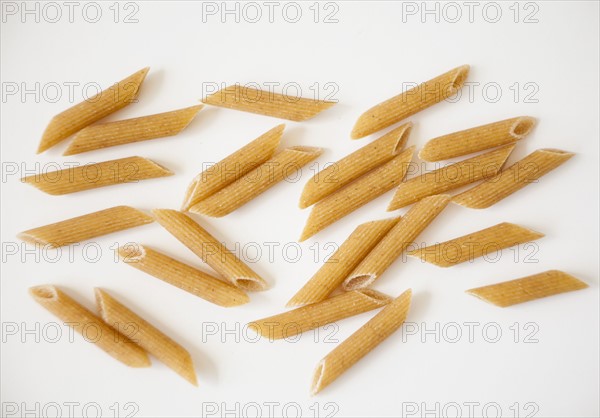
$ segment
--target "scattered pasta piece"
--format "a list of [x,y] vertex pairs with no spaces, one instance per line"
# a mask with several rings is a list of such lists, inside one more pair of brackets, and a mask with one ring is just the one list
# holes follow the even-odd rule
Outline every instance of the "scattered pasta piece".
[[380,241],[374,248],[361,262],[344,282],[343,285],[346,290],[354,290],[370,286],[412,243],[417,237],[438,215],[447,205],[451,197],[447,195],[435,195],[423,199],[412,207],[400,220]]
[[285,125],[282,124],[275,127],[224,159],[205,170],[197,176],[188,187],[182,207],[182,210],[186,211],[191,207],[229,185],[268,160],[273,156],[282,136]]
[[315,395],[329,385],[341,375],[375,348],[393,333],[400,328],[406,319],[410,307],[412,292],[410,288],[387,305],[369,321],[339,345],[319,362],[315,371],[311,387],[311,394]]
[[150,367],[150,361],[146,352],[127,337],[107,325],[98,317],[54,286],[50,285],[43,285],[30,288],[29,291],[34,300],[84,337],[88,341],[93,343],[114,358],[131,367]]
[[520,244],[532,241],[541,238],[544,234],[510,223],[501,223],[494,226],[463,236],[444,242],[409,252],[408,255],[418,257],[425,261],[441,267],[448,267],[468,261]]
[[346,292],[328,299],[273,316],[249,323],[249,327],[264,337],[273,340],[288,338],[319,327],[384,306],[391,301],[390,297],[374,290],[366,289],[357,291]]
[[197,380],[192,359],[188,351],[148,322],[119,302],[102,289],[96,288],[95,294],[99,312],[104,322],[117,331],[124,327],[132,327],[135,331],[135,335],[132,337],[135,343],[154,356],[159,360],[195,386],[197,386]]
[[38,148],[38,154],[57,144],[78,131],[134,102],[139,92],[140,87],[150,69],[147,67],[137,72],[95,95],[53,117],[46,128],[44,132]]
[[87,240],[114,232],[123,230],[150,223],[154,221],[152,217],[134,208],[126,206],[118,206],[95,212],[36,228],[21,232],[18,237],[27,242],[35,244],[46,245],[55,248]]
[[187,215],[179,211],[167,209],[154,209],[153,213],[157,222],[161,224],[164,228],[228,281],[245,291],[259,291],[264,290],[268,287],[267,283],[221,243]]
[[165,255],[146,246],[131,243],[119,248],[119,254],[125,263],[135,268],[162,280],[174,286],[217,305],[227,307],[237,306],[249,302],[248,296],[240,289],[207,273]]
[[324,300],[337,288],[342,284],[344,280],[392,227],[396,225],[400,217],[368,222],[360,225],[355,229],[339,248],[323,265],[318,271],[292,298],[287,304],[288,307],[304,305],[320,302]]
[[420,176],[409,179],[399,185],[388,207],[388,211],[396,210],[416,202],[425,197],[446,192],[483,179],[492,177],[500,171],[506,160],[514,148],[514,145],[509,145],[487,153],[425,173]]
[[522,116],[476,127],[442,136],[432,139],[426,143],[419,153],[419,158],[428,161],[439,161],[469,154],[503,145],[510,144],[522,139],[528,135],[534,127],[536,122],[535,118],[526,116]]
[[322,200],[313,207],[299,241],[303,241],[379,196],[399,185],[406,174],[414,152],[414,146],[404,151],[390,161],[345,186]]
[[78,132],[63,155],[67,156],[99,149],[164,137],[174,136],[183,130],[204,106],[199,105],[173,111],[141,117],[93,125],[85,128]]
[[351,133],[351,138],[356,139],[364,137],[401,121],[412,115],[446,99],[456,93],[463,86],[469,71],[469,66],[465,65],[456,68],[435,78],[421,84],[379,104],[371,108],[362,114],[357,121]]
[[203,103],[222,107],[295,121],[303,121],[312,118],[322,111],[328,109],[336,103],[331,101],[323,101],[284,95],[262,90],[242,86],[235,84],[224,88],[204,98]]
[[60,195],[123,183],[134,183],[140,180],[169,176],[173,174],[172,172],[153,161],[142,157],[135,156],[120,159],[88,164],[56,171],[36,174],[22,178],[22,182],[30,184],[42,191],[52,195]]
[[473,289],[467,290],[468,293],[477,297],[485,301],[500,307],[505,307],[542,298],[576,290],[587,288],[587,284],[568,274],[557,270],[550,270],[545,272],[514,280],[508,281]]
[[295,146],[283,150],[272,158],[248,173],[233,183],[189,208],[190,212],[198,213],[214,217],[222,217],[232,212],[250,201],[289,176],[319,156],[323,152],[320,148],[301,146]]
[[539,149],[530,154],[495,176],[488,179],[484,182],[464,192],[454,196],[453,201],[459,204],[470,208],[481,209],[489,207],[498,202],[531,183],[533,183],[545,174],[559,166],[572,157],[575,154],[564,151],[553,149]]
[[306,208],[319,201],[375,168],[380,166],[395,157],[403,150],[412,129],[412,123],[407,123],[393,130],[374,141],[330,165],[313,176],[306,184],[300,199],[300,208]]

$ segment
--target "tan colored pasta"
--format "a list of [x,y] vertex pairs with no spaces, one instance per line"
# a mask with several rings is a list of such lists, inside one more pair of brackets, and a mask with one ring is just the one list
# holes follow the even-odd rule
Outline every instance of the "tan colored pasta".
[[319,156],[323,152],[320,148],[301,146],[295,146],[283,150],[268,161],[248,173],[233,183],[189,208],[190,212],[198,213],[213,217],[222,217],[236,210],[286,178],[291,174]]
[[234,182],[255,168],[268,160],[273,156],[282,136],[285,125],[281,124],[267,132],[240,149],[201,173],[196,177],[188,187],[182,207],[182,210],[186,211],[191,207]]
[[368,222],[360,225],[355,229],[339,248],[323,265],[318,271],[290,300],[287,304],[288,307],[304,305],[320,302],[324,300],[337,288],[341,285],[344,280],[392,227],[396,225],[400,218],[386,219]]
[[189,293],[220,306],[229,307],[237,306],[249,302],[249,298],[243,291],[232,285],[211,275],[145,246],[138,244],[129,244],[118,249],[119,254],[125,263],[135,268],[162,280]]
[[312,118],[322,111],[328,109],[337,102],[315,100],[311,99],[296,97],[292,97],[267,91],[242,86],[235,84],[224,88],[204,98],[203,102],[210,105],[222,107],[295,121],[303,121]]
[[217,272],[227,280],[236,286],[246,291],[256,291],[265,290],[268,286],[264,280],[231,252],[226,247],[186,214],[175,210],[165,209],[156,209],[152,211],[155,216],[156,221]]
[[414,241],[421,232],[434,220],[450,201],[450,195],[435,195],[423,199],[412,207],[402,218],[380,241],[374,248],[361,262],[344,282],[343,287],[347,290],[354,290],[367,287],[380,277],[383,273]]
[[29,291],[34,300],[84,337],[89,342],[93,343],[114,358],[131,367],[150,367],[150,361],[146,352],[127,337],[108,326],[99,318],[53,285],[43,285],[30,288]]
[[411,303],[412,292],[410,288],[384,307],[381,311],[333,350],[319,362],[313,376],[311,387],[311,394],[315,395],[333,382],[341,375],[375,348],[393,333],[400,328],[406,319]]
[[118,206],[95,212],[25,231],[18,234],[19,238],[27,242],[35,244],[46,245],[55,248],[91,239],[96,237],[150,223],[154,221],[153,217],[149,216],[134,208],[126,206]]
[[148,66],[106,89],[94,96],[72,107],[53,117],[46,128],[41,139],[37,152],[40,153],[55,145],[75,133],[97,121],[117,111],[135,101],[142,83],[149,70]]
[[534,127],[536,122],[535,118],[526,116],[522,116],[476,127],[442,136],[432,139],[426,143],[419,153],[419,157],[426,161],[439,161],[469,154],[503,145],[510,144],[522,139],[528,135]]
[[104,322],[117,331],[120,329],[132,327],[136,331],[133,337],[134,341],[141,347],[195,386],[197,386],[197,380],[192,359],[188,351],[172,339],[135,313],[119,302],[105,291],[96,287],[95,294],[99,312]]
[[588,288],[587,284],[568,274],[557,270],[550,270],[545,272],[513,280],[473,289],[467,290],[466,292],[485,301],[500,307],[505,307],[538,299],[563,293]]
[[172,172],[153,161],[142,157],[136,156],[78,166],[56,171],[32,175],[21,179],[22,182],[30,184],[44,192],[53,195],[60,195],[123,183],[134,183],[140,180],[169,176],[173,174]]
[[444,242],[409,252],[408,255],[418,257],[425,261],[436,265],[440,267],[448,267],[468,261],[520,244],[532,241],[540,238],[545,235],[518,225],[504,222],[479,231]]
[[390,297],[374,290],[365,289],[357,291],[346,292],[328,299],[263,319],[251,322],[248,327],[264,337],[273,340],[292,337],[299,334],[343,319],[382,307],[391,301]]
[[388,211],[396,210],[416,202],[425,197],[447,192],[468,184],[497,175],[515,146],[509,145],[487,153],[425,173],[420,176],[409,179],[399,185],[388,207]]
[[409,148],[388,162],[347,185],[320,201],[313,207],[299,241],[304,241],[355,210],[398,185],[405,176],[414,152],[414,146]]
[[387,162],[400,153],[403,149],[407,141],[412,127],[412,123],[407,123],[393,130],[374,141],[332,164],[313,176],[306,184],[300,199],[300,208],[306,208],[321,200],[347,184],[375,168]]
[[459,204],[470,208],[481,209],[489,207],[505,198],[529,184],[534,182],[545,174],[556,168],[566,161],[575,154],[564,151],[553,149],[539,149],[530,154],[495,176],[488,179],[484,182],[464,192],[454,196],[453,201]]
[[73,155],[99,149],[164,137],[174,136],[183,130],[203,107],[203,104],[158,114],[112,122],[98,124],[86,127],[77,133],[63,155]]
[[434,78],[385,101],[369,109],[359,117],[351,133],[351,138],[356,139],[364,137],[394,124],[406,118],[450,97],[462,88],[469,71],[469,65],[464,65]]

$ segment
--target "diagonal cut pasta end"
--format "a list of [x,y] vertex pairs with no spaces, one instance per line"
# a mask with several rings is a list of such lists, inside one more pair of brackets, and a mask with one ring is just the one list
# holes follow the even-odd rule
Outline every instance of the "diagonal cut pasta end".
[[532,131],[535,126],[537,121],[534,117],[527,116],[523,116],[518,118],[511,127],[509,132],[511,136],[517,140],[523,139],[525,137]]
[[349,291],[367,288],[369,286],[374,282],[377,277],[373,272],[368,274],[363,274],[352,276],[346,279],[342,285],[345,290]]

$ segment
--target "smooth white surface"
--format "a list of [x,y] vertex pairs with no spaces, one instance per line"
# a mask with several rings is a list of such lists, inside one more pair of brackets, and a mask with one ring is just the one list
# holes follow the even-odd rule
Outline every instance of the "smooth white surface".
[[[256,415],[258,406],[261,416],[324,416],[337,410],[336,416],[454,414],[494,416],[498,407],[504,416],[598,416],[598,102],[598,2],[537,2],[527,8],[521,3],[517,24],[511,2],[501,3],[502,16],[496,24],[483,19],[484,2],[476,6],[471,24],[466,4],[457,2],[464,16],[456,23],[449,23],[456,13],[439,3],[441,16],[421,15],[422,2],[337,2],[336,24],[321,22],[334,6],[320,5],[319,23],[315,23],[313,2],[300,4],[303,14],[298,23],[288,23],[282,16],[283,3],[276,8],[272,24],[268,20],[268,6],[260,3],[264,16],[259,23],[235,22],[235,16],[205,16],[201,2],[138,2],[137,23],[115,23],[111,3],[101,4],[103,15],[98,24],[86,23],[77,7],[72,24],[65,15],[58,23],[35,22],[33,16],[6,15],[1,31],[3,93],[16,83],[20,90],[40,84],[41,97],[3,96],[1,125],[3,173],[2,194],[2,412],[37,408],[51,416],[59,404],[63,415],[95,415],[95,402],[105,416],[126,416],[128,402],[137,404],[136,416]],[[110,121],[194,105],[203,93],[203,83],[277,83],[301,86],[303,96],[311,97],[318,82],[321,98],[333,90],[324,83],[336,83],[338,105],[305,123],[288,122],[282,145],[314,145],[327,149],[317,163],[333,162],[378,136],[352,142],[348,135],[357,117],[367,108],[401,91],[407,83],[421,82],[466,62],[472,66],[468,80],[473,96],[435,106],[411,118],[416,125],[408,144],[420,147],[431,137],[513,116],[530,115],[540,119],[535,131],[518,145],[509,163],[538,148],[560,148],[578,155],[540,181],[482,212],[452,205],[419,237],[419,242],[435,243],[507,220],[545,233],[531,262],[530,249],[507,250],[496,263],[481,259],[445,270],[410,259],[396,262],[374,286],[394,296],[413,288],[412,329],[395,334],[317,397],[308,396],[313,367],[335,346],[326,336],[341,341],[361,326],[373,313],[341,321],[339,327],[306,334],[297,342],[250,341],[254,336],[242,326],[250,320],[281,312],[286,302],[321,265],[329,242],[341,243],[358,223],[390,216],[385,210],[391,191],[308,241],[295,245],[309,212],[296,207],[303,184],[314,173],[306,166],[300,182],[280,184],[233,214],[221,219],[198,219],[232,248],[238,243],[253,258],[258,246],[263,254],[251,266],[273,285],[272,290],[251,295],[251,304],[230,310],[214,306],[114,260],[111,248],[129,241],[140,241],[202,268],[204,264],[157,223],[99,238],[84,257],[83,244],[72,251],[72,261],[65,248],[54,263],[56,252],[7,254],[20,231],[122,203],[146,210],[159,207],[178,208],[189,181],[209,162],[215,162],[282,121],[272,118],[207,106],[179,136],[112,148],[71,157],[61,157],[67,141],[39,156],[34,153],[49,118],[71,105],[65,83],[74,82],[74,103],[82,100],[81,86],[90,81],[106,87],[145,66],[152,66],[137,103],[109,117]],[[28,286],[56,283],[93,310],[93,286],[105,288],[189,349],[196,363],[200,388],[193,387],[154,359],[151,369],[127,369],[76,335],[70,343],[65,326],[57,342],[51,343],[55,331],[45,325],[58,322],[27,295]],[[133,155],[149,157],[175,171],[176,176],[62,196],[50,196],[18,182],[20,176],[36,170],[36,164],[99,161]],[[589,289],[505,309],[494,307],[463,293],[466,289],[548,270],[562,269],[591,284]],[[487,342],[481,332],[485,325],[490,339],[498,326],[503,333],[497,343]],[[62,98],[51,104],[51,83],[61,85]],[[467,322],[476,322],[472,343],[469,339]],[[456,328],[458,323],[463,338],[452,344]],[[538,23],[522,23],[534,11]],[[523,342],[534,330],[537,343]],[[216,324],[217,335],[206,335],[212,323]],[[503,93],[492,103],[497,85]],[[424,332],[437,326],[438,336]],[[95,248],[101,248],[101,255],[95,263]],[[520,332],[515,343],[514,322]],[[38,324],[39,332],[26,333]]]

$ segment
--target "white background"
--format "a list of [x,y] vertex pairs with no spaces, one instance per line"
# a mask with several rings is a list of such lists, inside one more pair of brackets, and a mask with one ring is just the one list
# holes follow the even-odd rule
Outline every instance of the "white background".
[[[457,403],[463,415],[495,415],[498,407],[504,416],[598,416],[598,2],[556,2],[514,3],[476,4],[471,19],[467,3],[438,4],[439,15],[424,14],[422,2],[340,2],[320,6],[316,24],[313,2],[301,4],[302,18],[294,24],[295,8],[279,3],[270,23],[267,5],[259,2],[263,18],[254,24],[255,10],[240,5],[240,23],[231,15],[205,15],[201,3],[187,2],[121,4],[116,24],[113,2],[101,3],[102,17],[94,24],[94,10],[77,3],[71,24],[66,5],[59,3],[63,16],[54,24],[56,10],[40,8],[40,17],[24,14],[19,1],[17,14],[2,14],[2,279],[2,404],[5,415],[16,403],[19,415],[30,409],[55,414],[52,402],[58,403],[67,417],[71,401],[76,415],[93,414],[95,402],[106,416],[126,416],[128,402],[137,404],[137,416],[191,416],[205,414],[255,415],[257,403],[263,415],[324,415],[337,409],[337,416],[397,416],[411,411],[455,415]],[[280,83],[278,87],[300,85],[302,96],[313,97],[316,82],[322,99],[330,91],[324,83],[336,83],[339,104],[306,123],[288,122],[282,145],[311,145],[326,148],[318,164],[335,161],[378,136],[352,142],[348,135],[357,117],[367,108],[402,91],[406,83],[421,82],[462,64],[470,64],[469,88],[456,103],[441,103],[410,118],[416,124],[408,145],[423,146],[431,137],[514,116],[529,115],[539,118],[539,126],[515,149],[509,163],[538,148],[557,148],[576,152],[575,157],[534,184],[483,212],[450,205],[418,239],[429,245],[507,220],[546,233],[533,256],[531,249],[507,250],[496,263],[481,259],[446,270],[411,259],[396,262],[374,287],[395,296],[410,287],[415,293],[408,321],[416,323],[416,335],[396,333],[318,396],[308,396],[313,367],[335,346],[326,336],[342,341],[372,316],[371,312],[339,322],[335,328],[308,333],[297,342],[250,342],[243,325],[251,320],[281,312],[287,300],[320,268],[329,242],[341,243],[360,222],[393,216],[385,211],[391,191],[299,246],[302,255],[295,263],[295,245],[310,210],[298,210],[297,203],[304,182],[314,173],[307,166],[300,182],[280,184],[233,214],[221,219],[195,218],[230,246],[258,243],[263,255],[251,266],[272,284],[270,291],[251,295],[251,303],[235,309],[219,308],[116,261],[111,249],[130,240],[143,243],[204,269],[203,263],[158,225],[153,224],[99,238],[86,256],[80,246],[69,252],[25,253],[15,237],[19,231],[123,203],[147,210],[158,207],[179,208],[186,186],[206,162],[215,162],[282,121],[273,118],[216,108],[205,108],[185,131],[176,137],[111,148],[72,157],[61,157],[68,140],[40,156],[34,152],[50,117],[83,99],[82,86],[93,82],[105,88],[146,65],[152,67],[137,103],[106,119],[115,120],[165,111],[196,104],[208,83]],[[195,361],[200,385],[196,389],[156,360],[149,369],[128,369],[76,335],[71,343],[66,332],[54,344],[39,334],[55,319],[28,296],[27,288],[44,283],[55,283],[93,310],[93,286],[105,288],[188,348]],[[175,176],[62,196],[51,196],[20,183],[18,178],[50,163],[101,161],[133,155],[149,157],[175,171]],[[502,310],[463,293],[466,289],[548,270],[562,269],[589,283],[591,288]],[[488,323],[489,340],[498,326],[503,333],[497,343],[486,342],[482,329]],[[471,343],[464,322],[477,322]],[[217,335],[206,335],[206,323],[217,323]],[[456,332],[451,323],[458,323],[463,337],[451,344]],[[279,243],[270,262],[267,243]],[[73,103],[69,100],[68,82],[75,82]],[[40,96],[22,95],[23,89],[37,90]],[[123,22],[131,11],[138,23]],[[439,326],[438,336],[424,333]],[[227,335],[223,326],[241,331]],[[531,332],[536,342],[523,342]],[[503,13],[495,24],[496,7]],[[16,85],[18,94],[5,94]],[[457,6],[463,16],[455,21]]]

